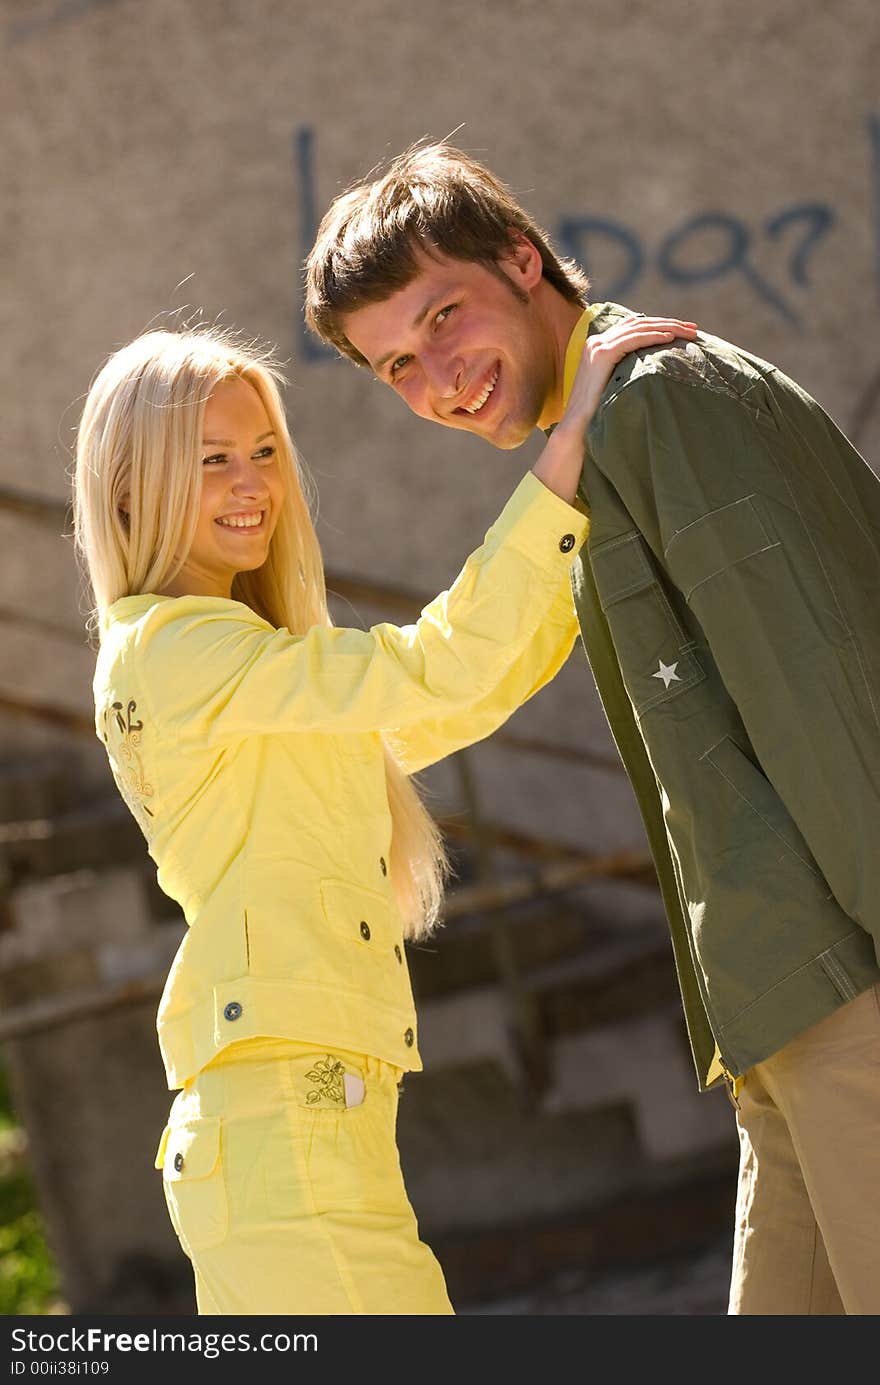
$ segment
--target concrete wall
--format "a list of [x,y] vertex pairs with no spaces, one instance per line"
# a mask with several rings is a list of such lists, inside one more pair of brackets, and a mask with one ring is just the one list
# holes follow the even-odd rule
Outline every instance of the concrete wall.
[[[692,318],[788,370],[826,406],[875,465],[880,457],[880,91],[880,13],[874,0],[807,6],[794,0],[615,2],[608,0],[448,0],[443,6],[327,0],[321,6],[262,0],[4,0],[0,7],[3,210],[0,241],[4,270],[0,460],[0,758],[33,754],[71,764],[79,803],[111,789],[102,751],[90,731],[92,657],[86,646],[66,515],[73,431],[88,382],[108,352],[165,315],[186,307],[276,341],[289,363],[291,425],[321,491],[320,531],[329,572],[431,595],[449,582],[536,453],[537,440],[511,455],[409,418],[390,392],[308,340],[301,325],[300,269],[318,217],[339,189],[418,137],[453,137],[504,177],[565,250],[584,260],[598,296]],[[527,754],[493,742],[472,757],[483,812],[503,825],[598,853],[645,844],[630,790],[614,762],[614,750],[580,652],[553,685],[513,719],[510,729],[582,751],[590,760]],[[678,1020],[662,1013],[640,1030],[607,1029],[562,1042],[546,1114],[618,1100],[631,1101],[641,1146],[659,1161],[722,1139],[714,1111],[699,1135],[694,1109],[666,1121],[651,1097],[664,1073],[639,1071],[633,1052],[662,1053],[676,1093],[690,1079]],[[479,1220],[487,1151],[467,1150],[469,1196],[449,1187],[443,1148],[418,1132],[438,1119],[425,1086],[426,1124],[406,1133],[426,1213],[441,1227],[455,1198]],[[559,1213],[567,1186],[586,1197],[595,1169],[569,1176],[565,1159],[538,1167],[518,1135],[507,1197],[541,1211],[541,1185]],[[624,890],[593,902],[612,924],[639,929],[645,904]],[[461,807],[461,788],[453,765],[429,776],[440,809]],[[337,621],[386,618],[381,605],[335,603]],[[504,1064],[503,1039],[496,1052],[472,1056]]]

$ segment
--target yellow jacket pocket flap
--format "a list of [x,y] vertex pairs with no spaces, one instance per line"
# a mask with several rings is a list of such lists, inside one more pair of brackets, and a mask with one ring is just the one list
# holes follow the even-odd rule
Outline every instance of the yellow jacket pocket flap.
[[170,1126],[164,1153],[164,1177],[169,1181],[204,1178],[211,1174],[217,1163],[220,1150],[220,1117],[205,1118]]
[[383,895],[344,880],[326,879],[320,885],[323,910],[329,925],[351,941],[365,947],[378,943],[391,947],[400,937],[401,931],[390,903]]
[[161,1135],[154,1162],[154,1168],[159,1169],[163,1168],[165,1154],[171,1127],[166,1124]]

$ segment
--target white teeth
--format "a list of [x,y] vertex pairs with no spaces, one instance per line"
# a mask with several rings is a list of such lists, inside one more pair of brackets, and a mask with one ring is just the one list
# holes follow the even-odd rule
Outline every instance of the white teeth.
[[477,413],[483,406],[493,391],[498,378],[498,371],[497,368],[482,392],[472,404],[465,407],[465,411],[472,415]]
[[236,517],[224,517],[218,518],[217,522],[226,527],[236,527],[240,528],[259,527],[262,521],[262,513],[253,515]]

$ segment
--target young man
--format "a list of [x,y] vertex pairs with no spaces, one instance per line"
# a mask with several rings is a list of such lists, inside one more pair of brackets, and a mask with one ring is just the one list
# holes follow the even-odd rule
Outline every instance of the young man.
[[[727,342],[702,335],[630,355],[617,367],[588,432],[581,488],[591,527],[575,571],[574,592],[584,643],[612,731],[640,805],[669,920],[689,1035],[701,1090],[726,1079],[737,1110],[741,1150],[731,1314],[880,1313],[880,964],[880,482],[820,407],[779,370]],[[588,282],[576,266],[557,257],[546,236],[489,171],[447,145],[409,150],[380,178],[338,197],[325,217],[307,264],[307,319],[324,339],[387,382],[419,416],[510,449],[559,421],[579,358],[628,310],[610,303],[587,306]]]

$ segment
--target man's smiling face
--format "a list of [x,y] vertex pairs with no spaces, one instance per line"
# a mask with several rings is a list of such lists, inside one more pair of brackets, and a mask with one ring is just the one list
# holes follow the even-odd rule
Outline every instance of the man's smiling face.
[[534,294],[543,273],[539,254],[529,242],[521,239],[496,273],[482,264],[416,250],[418,272],[413,280],[386,299],[347,313],[342,324],[349,341],[367,360],[377,376],[395,390],[414,413],[432,422],[474,433],[500,449],[519,447],[548,413],[559,387],[560,363],[557,342]]

